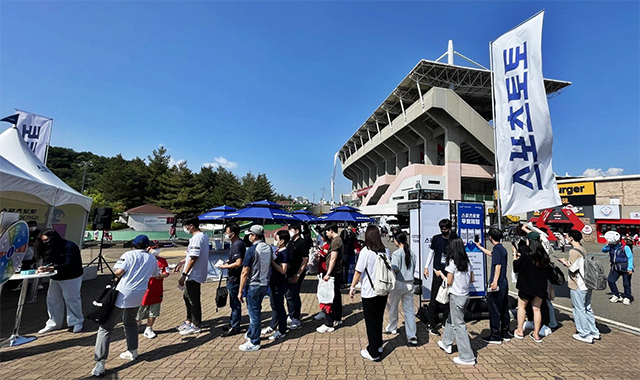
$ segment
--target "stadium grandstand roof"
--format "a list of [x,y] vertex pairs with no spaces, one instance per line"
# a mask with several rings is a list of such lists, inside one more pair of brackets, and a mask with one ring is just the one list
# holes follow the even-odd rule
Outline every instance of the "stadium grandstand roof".
[[[369,134],[373,137],[377,132],[376,121],[381,129],[389,124],[389,119],[393,120],[403,113],[403,109],[407,108],[434,87],[451,89],[488,121],[492,119],[492,101],[491,70],[479,68],[472,68],[426,60],[421,60],[400,83],[386,99],[343,146],[341,151],[347,151],[350,142]],[[572,82],[548,79],[544,79],[548,99],[558,95]]]

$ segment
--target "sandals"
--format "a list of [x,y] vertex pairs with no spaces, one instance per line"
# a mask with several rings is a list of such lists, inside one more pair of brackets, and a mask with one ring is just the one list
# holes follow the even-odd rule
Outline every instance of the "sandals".
[[541,343],[542,341],[541,337],[540,339],[536,339],[533,334],[533,333],[532,331],[529,335],[529,338],[530,336],[533,341],[537,343]]
[[522,340],[523,338],[524,340],[524,335],[518,335],[515,330],[514,330],[512,334],[514,337],[514,338]]

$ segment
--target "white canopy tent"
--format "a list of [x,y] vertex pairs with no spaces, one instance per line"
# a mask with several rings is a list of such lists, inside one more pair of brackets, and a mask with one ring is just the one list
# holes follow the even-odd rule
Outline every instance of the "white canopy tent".
[[0,210],[20,213],[22,220],[36,220],[40,226],[52,226],[66,238],[80,245],[83,239],[85,227],[92,200],[76,191],[61,180],[47,168],[27,146],[17,128],[9,128],[0,135]]

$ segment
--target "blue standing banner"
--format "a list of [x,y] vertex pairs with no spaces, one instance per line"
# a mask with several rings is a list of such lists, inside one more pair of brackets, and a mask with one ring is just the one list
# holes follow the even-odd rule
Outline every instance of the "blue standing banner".
[[474,274],[474,281],[470,286],[470,297],[485,297],[487,293],[486,278],[486,258],[484,254],[474,243],[477,242],[484,246],[485,240],[485,216],[484,203],[456,202],[457,220],[457,228],[458,234],[465,243],[465,247],[471,263]]

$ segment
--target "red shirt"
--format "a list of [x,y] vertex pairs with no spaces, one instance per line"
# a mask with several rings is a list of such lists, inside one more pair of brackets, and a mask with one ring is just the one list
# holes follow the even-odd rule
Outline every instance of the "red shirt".
[[[148,288],[143,298],[142,303],[143,306],[147,306],[163,302],[162,301],[163,293],[163,279],[153,278],[149,278]],[[167,272],[168,263],[165,258],[157,257],[157,262],[159,269],[159,274],[166,274]]]

